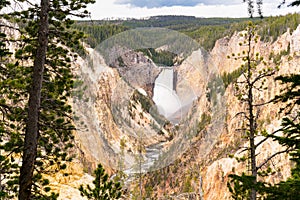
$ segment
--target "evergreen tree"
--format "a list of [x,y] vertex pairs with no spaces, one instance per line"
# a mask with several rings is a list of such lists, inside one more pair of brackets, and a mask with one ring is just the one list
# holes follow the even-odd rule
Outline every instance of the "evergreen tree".
[[[280,80],[284,88],[281,95],[280,95],[275,98],[275,102],[281,102],[286,103],[286,107],[281,111],[284,111],[287,117],[282,118],[282,127],[283,136],[276,136],[271,134],[270,137],[277,141],[286,148],[286,152],[290,152],[291,159],[295,164],[291,172],[291,177],[286,180],[279,183],[273,186],[270,185],[266,186],[265,185],[261,186],[260,190],[266,194],[266,199],[273,200],[281,199],[285,199],[294,200],[299,199],[300,193],[300,127],[300,113],[299,109],[300,101],[300,74],[290,74],[292,75],[280,76],[275,79]],[[296,0],[291,2],[288,6],[300,6],[300,0]],[[281,4],[278,6],[279,8],[287,2],[283,0]]]
[[109,200],[120,199],[122,194],[121,188],[121,184],[118,182],[114,182],[110,180],[109,179],[108,174],[106,174],[101,164],[99,164],[97,169],[94,171],[95,177],[95,178],[93,182],[94,186],[86,185],[88,186],[81,185],[79,188],[81,195],[86,197],[90,200]]
[[[254,1],[252,0],[243,0],[244,4],[246,2],[248,5],[248,13],[251,19],[253,17],[254,11]],[[263,2],[263,0],[258,0],[256,1],[257,7],[257,11],[260,17],[262,18],[263,16],[262,8]],[[300,0],[297,0],[293,1],[289,4],[287,5],[290,6],[299,6],[300,4]],[[286,4],[286,0],[282,0],[282,2],[278,5],[279,9],[282,5]]]
[[[7,123],[7,117],[11,118],[10,117],[13,112],[11,107],[7,103],[3,96],[2,90],[0,90],[0,199],[8,199],[13,198],[14,194],[16,191],[13,181],[8,181],[14,179],[14,176],[18,174],[18,166],[12,162],[14,158],[10,156],[10,152],[7,152],[3,145],[4,141],[8,136],[7,132],[9,128],[10,124]],[[5,87],[4,79],[8,73],[6,73],[7,67],[11,54],[12,54],[6,46],[7,36],[5,32],[6,28],[3,23],[1,27],[0,38],[0,71],[3,71],[4,73],[0,74],[0,88]],[[10,4],[9,1],[0,1],[0,10]]]
[[269,136],[276,140],[287,149],[290,153],[291,159],[295,164],[291,172],[291,177],[286,181],[282,181],[278,184],[266,188],[267,198],[271,200],[280,199],[284,199],[295,200],[299,198],[300,194],[300,113],[299,109],[300,101],[300,74],[290,74],[292,75],[278,77],[277,80],[280,80],[284,87],[282,94],[275,98],[275,102],[282,102],[286,103],[286,107],[283,110],[287,117],[282,118],[283,136],[274,136]]
[[[299,6],[300,4],[300,0],[294,0],[296,1],[292,1],[288,6]],[[279,8],[283,5],[286,4],[286,0],[283,0],[281,4],[278,6]]]
[[[13,175],[5,178],[4,188],[12,187],[13,196],[19,188],[19,199],[55,199],[59,195],[50,193],[49,180],[43,178],[43,174],[56,172],[66,168],[66,162],[72,158],[67,152],[68,148],[72,147],[73,132],[74,128],[72,124],[71,109],[67,102],[73,85],[73,76],[71,70],[71,62],[78,55],[74,52],[80,48],[79,40],[83,35],[71,29],[73,22],[70,18],[71,14],[80,17],[88,16],[88,11],[82,11],[88,3],[93,3],[93,0],[42,0],[40,5],[29,3],[23,10],[15,11],[4,16],[20,26],[14,28],[20,32],[20,37],[14,40],[17,47],[12,62],[1,66],[0,77],[0,87],[1,102],[2,120],[0,126],[1,141],[0,145],[2,152],[0,162],[5,161],[5,166],[13,166],[17,168]],[[19,170],[18,159],[22,155],[22,165],[19,176]]]
[[36,159],[39,133],[39,129],[38,125],[39,121],[39,111],[41,103],[41,95],[43,76],[47,50],[48,45],[49,25],[49,16],[50,0],[41,0],[41,9],[39,17],[40,21],[38,27],[38,43],[36,47],[36,55],[34,59],[32,78],[30,86],[29,96],[28,111],[28,118],[26,123],[25,134],[24,147],[22,159],[22,166],[20,172],[20,179],[19,198],[21,200],[26,200],[31,198],[31,189],[33,181],[35,161]]
[[[252,0],[243,0],[244,4],[246,1],[248,5],[248,13],[251,19],[252,17],[253,19],[254,9],[254,1]],[[262,19],[263,16],[262,11],[263,0],[257,0],[256,2],[257,6],[257,10],[259,15]]]
[[[288,149],[290,150],[291,161],[294,161],[295,165],[291,172],[291,177],[286,181],[281,181],[280,183],[270,187],[267,191],[267,199],[273,200],[278,199],[286,199],[295,200],[299,198],[300,194],[300,113],[299,109],[300,101],[300,74],[293,74],[286,76],[280,76],[275,79],[279,80],[285,86],[283,90],[281,95],[275,98],[275,102],[282,102],[286,103],[285,111],[286,117],[282,119],[283,133],[284,133],[283,137],[270,136]],[[297,0],[292,2],[289,6],[300,6],[300,1]],[[280,6],[286,3],[284,0]]]
[[[124,182],[127,177],[126,173],[124,172],[125,168],[125,152],[126,144],[126,140],[125,138],[121,138],[120,141],[120,148],[121,152],[119,154],[120,158],[119,156],[118,168],[118,172],[117,172],[115,180],[121,183],[123,187],[124,183]],[[130,123],[130,120],[129,121]]]
[[[268,77],[273,76],[278,69],[275,67],[265,66],[267,64],[259,54],[254,52],[254,46],[259,38],[256,32],[256,27],[250,22],[249,26],[243,34],[245,41],[239,45],[245,45],[246,50],[237,55],[233,54],[232,56],[236,59],[240,58],[245,62],[242,66],[242,78],[236,82],[236,89],[237,97],[242,104],[246,106],[245,110],[238,113],[237,116],[241,116],[244,125],[240,129],[250,145],[243,150],[248,154],[242,158],[238,158],[239,161],[248,162],[249,164],[249,173],[245,172],[241,175],[230,175],[231,180],[228,184],[229,189],[234,199],[245,199],[256,200],[258,189],[263,183],[258,182],[258,175],[265,175],[271,170],[269,169],[263,170],[263,168],[276,154],[269,157],[262,163],[257,163],[257,148],[266,140],[264,139],[257,143],[255,143],[255,138],[258,136],[262,136],[266,135],[266,131],[258,127],[258,121],[260,114],[261,107],[267,104],[267,102],[261,102],[258,97],[259,93],[265,89],[265,79]],[[264,69],[259,70],[257,65],[262,65]]]

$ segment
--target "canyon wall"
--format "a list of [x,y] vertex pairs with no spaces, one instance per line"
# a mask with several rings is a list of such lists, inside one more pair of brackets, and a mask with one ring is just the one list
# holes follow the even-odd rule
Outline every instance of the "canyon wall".
[[[77,144],[81,152],[80,158],[83,164],[75,164],[71,170],[76,170],[75,178],[64,180],[59,177],[54,177],[57,188],[61,187],[61,199],[79,199],[79,194],[76,189],[79,183],[91,183],[91,177],[84,172],[82,168],[88,168],[90,172],[101,162],[110,173],[127,169],[128,174],[133,173],[140,144],[145,147],[143,157],[145,163],[145,170],[152,172],[144,177],[145,188],[150,185],[152,193],[150,195],[155,199],[161,198],[186,199],[190,198],[211,200],[230,199],[230,194],[226,186],[229,174],[245,171],[248,167],[243,163],[237,162],[235,158],[243,155],[241,149],[249,144],[242,139],[242,133],[236,130],[242,125],[242,120],[235,115],[246,107],[240,103],[234,95],[235,90],[232,84],[225,88],[222,83],[213,100],[207,98],[207,89],[212,79],[226,72],[232,72],[240,67],[243,61],[226,58],[230,54],[241,52],[244,48],[238,45],[243,39],[238,32],[231,37],[223,38],[217,41],[212,51],[208,53],[202,50],[194,51],[188,58],[175,68],[178,77],[176,89],[183,101],[192,92],[196,98],[185,114],[178,127],[169,123],[162,117],[157,115],[155,106],[151,100],[154,81],[160,71],[151,60],[136,52],[128,53],[122,56],[122,62],[115,63],[114,67],[106,65],[101,55],[90,49],[91,60],[85,60],[77,61],[77,70],[87,87],[83,90],[83,97],[74,97],[75,114],[78,118],[76,136]],[[280,56],[280,69],[276,75],[295,73],[300,73],[300,69],[298,65],[300,61],[300,26],[294,31],[285,33],[273,43],[258,42],[255,46],[255,50],[272,63],[271,53],[276,55],[288,50],[288,54]],[[263,107],[259,119],[259,126],[267,128],[268,133],[280,128],[280,120],[282,116],[278,114],[280,105],[269,104]],[[286,154],[280,154],[273,159],[272,168],[278,173],[267,178],[270,182],[274,183],[287,178],[290,174],[290,162]],[[269,139],[259,148],[258,162],[262,162],[270,155],[282,149],[280,145]],[[280,93],[280,86],[272,78],[266,79],[267,89],[257,97],[263,100],[268,100]],[[162,165],[156,164],[156,170],[149,170],[146,166],[154,163],[157,158]],[[155,157],[154,153],[158,151],[168,152]],[[125,147],[121,149],[121,141],[126,141]],[[264,138],[257,136],[257,142]],[[156,179],[163,175],[164,179]]]

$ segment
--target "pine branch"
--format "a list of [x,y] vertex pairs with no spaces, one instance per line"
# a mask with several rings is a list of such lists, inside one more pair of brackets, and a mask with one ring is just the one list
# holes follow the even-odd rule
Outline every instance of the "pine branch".
[[268,137],[266,137],[258,143],[255,145],[255,148],[259,147],[259,146],[265,142],[266,140],[270,138],[275,134],[282,131],[284,129],[281,128],[268,135]]
[[[12,29],[17,31],[21,33],[23,33],[20,28],[18,28],[15,26],[8,25],[4,24],[0,24],[0,28],[4,28],[2,27]],[[0,16],[1,18],[1,14]]]
[[288,147],[287,149],[277,152],[270,156],[266,159],[264,160],[266,161],[262,162],[258,167],[257,165],[257,170],[259,170],[273,158],[278,155],[283,153],[287,153],[293,150],[294,149],[296,148],[292,148]]

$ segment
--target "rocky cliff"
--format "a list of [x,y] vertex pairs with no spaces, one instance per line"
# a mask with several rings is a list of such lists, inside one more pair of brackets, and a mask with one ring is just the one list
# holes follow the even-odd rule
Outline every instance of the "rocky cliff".
[[[232,85],[227,88],[225,93],[227,108],[227,130],[221,134],[218,144],[215,146],[215,150],[220,152],[218,157],[213,159],[214,161],[204,167],[201,171],[203,183],[204,199],[230,199],[230,194],[226,186],[229,174],[247,170],[247,166],[237,162],[235,158],[230,158],[229,154],[234,154],[234,157],[241,157],[241,147],[249,145],[238,140],[241,136],[237,129],[240,125],[240,119],[235,117],[242,107],[234,96],[234,89]],[[279,62],[278,63],[280,68],[276,76],[280,75],[300,72],[299,63],[299,49],[296,45],[299,41],[299,37],[300,26],[293,32],[288,31],[280,37],[273,43],[258,42],[255,47],[255,51],[260,53],[263,57],[270,60],[273,66],[275,58],[271,55],[278,55]],[[232,52],[241,52],[242,48],[237,45],[241,40],[238,33],[231,38],[225,38],[217,41],[216,45],[212,52],[212,56],[218,66],[220,72],[229,72],[234,70],[241,65],[239,61],[223,59],[225,55],[231,55]],[[259,122],[261,127],[265,127],[268,132],[271,133],[280,128],[280,120],[282,116],[278,115],[280,105],[269,104],[263,107],[260,113]],[[289,176],[291,164],[286,154],[280,154],[273,159],[270,165],[276,173],[265,180],[271,183],[275,183],[281,180],[285,180]],[[257,160],[258,164],[262,162],[271,155],[283,149],[278,143],[269,139],[257,150],[259,153]],[[280,86],[272,77],[266,80],[267,89],[263,92],[259,94],[258,98],[265,100],[271,99],[280,92]],[[257,144],[264,137],[257,137]],[[284,51],[289,53],[282,54]],[[261,68],[264,66],[257,66]]]
[[[133,190],[136,186],[133,175],[139,172],[150,172],[143,175],[144,194],[155,199],[163,198],[184,199],[205,199],[209,200],[230,199],[230,194],[226,185],[229,174],[244,171],[248,168],[242,163],[237,162],[235,158],[244,154],[240,150],[248,145],[242,138],[242,133],[236,130],[241,126],[242,120],[235,115],[246,106],[241,104],[234,95],[235,91],[233,85],[225,87],[223,83],[218,83],[218,77],[225,72],[229,73],[239,68],[243,61],[226,58],[228,54],[240,52],[244,49],[239,44],[243,39],[238,32],[231,37],[223,38],[217,41],[213,50],[208,53],[200,49],[192,53],[179,65],[174,68],[177,75],[176,93],[188,104],[178,125],[173,125],[159,114],[151,98],[155,79],[161,70],[148,58],[137,52],[129,52],[119,57],[108,67],[101,55],[93,50],[89,50],[90,58],[77,62],[77,72],[83,83],[79,88],[79,93],[73,98],[75,111],[77,131],[76,138],[82,153],[80,157],[85,167],[74,168],[78,172],[83,168],[94,168],[97,163],[102,163],[111,174],[123,169],[130,178],[127,186]],[[300,37],[300,26],[293,32],[287,32],[272,43],[258,42],[254,49],[271,62],[276,58],[270,55],[278,55],[280,69],[277,74],[299,73]],[[61,199],[80,199],[75,194],[79,195],[76,188],[80,182],[91,183],[91,177],[82,172],[67,181],[55,176],[56,183],[61,184]],[[278,105],[269,104],[261,110],[259,120],[261,127],[266,127],[267,131],[271,132],[279,128],[281,116],[277,114],[279,109]],[[272,167],[277,173],[267,179],[271,182],[277,182],[289,176],[290,165],[287,154],[280,154],[273,159]],[[280,150],[280,145],[268,139],[259,149],[258,162],[262,162],[270,155]],[[273,78],[266,79],[267,89],[257,97],[266,100],[270,99],[280,92],[280,88]],[[257,142],[263,138],[258,136]],[[282,51],[288,52],[283,56]],[[142,163],[139,168],[138,163]]]

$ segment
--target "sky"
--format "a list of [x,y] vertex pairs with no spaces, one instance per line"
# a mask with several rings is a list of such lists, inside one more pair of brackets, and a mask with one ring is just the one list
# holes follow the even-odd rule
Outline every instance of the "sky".
[[[247,8],[247,4],[242,2],[244,0],[96,0],[96,3],[88,7],[89,11],[91,11],[91,18],[95,20],[98,19],[132,18],[144,18],[157,15],[184,15],[200,17],[248,17]],[[263,9],[263,16],[269,16],[282,15],[295,12],[300,11],[300,7],[290,7],[284,6],[279,9],[277,7],[282,0],[264,0]],[[291,0],[287,0],[287,2],[291,2]],[[254,15],[258,16],[257,13]]]

